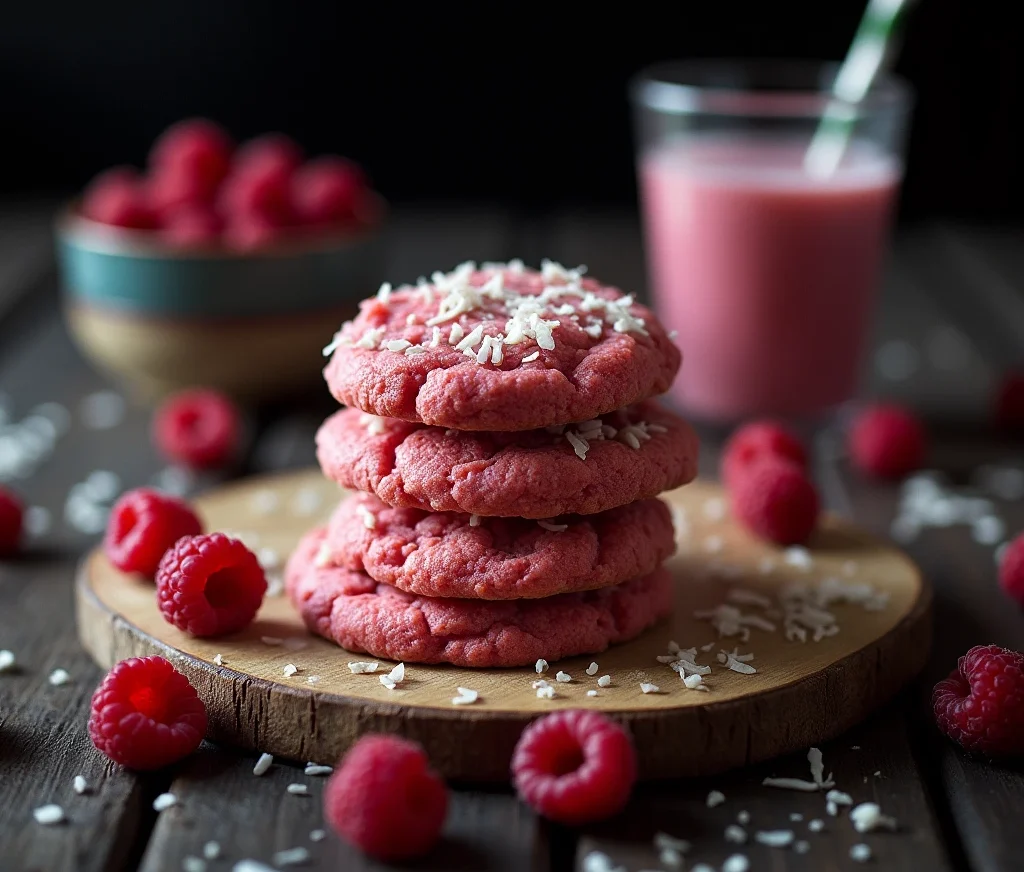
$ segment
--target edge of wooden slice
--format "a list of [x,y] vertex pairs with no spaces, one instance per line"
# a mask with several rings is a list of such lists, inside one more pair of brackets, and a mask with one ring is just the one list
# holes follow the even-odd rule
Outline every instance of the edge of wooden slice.
[[[710,694],[685,690],[676,674],[653,659],[676,633],[683,647],[715,638],[709,625],[693,621],[692,610],[722,601],[723,585],[768,590],[805,572],[784,563],[780,551],[750,538],[727,518],[709,519],[700,507],[722,496],[717,486],[699,482],[665,496],[676,512],[685,511],[689,532],[671,566],[679,581],[676,616],[635,640],[598,655],[566,659],[553,666],[546,679],[561,667],[574,676],[554,700],[537,700],[529,684],[538,677],[533,669],[475,670],[408,664],[409,681],[400,694],[383,688],[373,675],[350,675],[347,662],[370,659],[308,635],[285,597],[268,598],[253,628],[222,640],[199,640],[184,635],[160,620],[150,584],[118,574],[97,549],[82,562],[76,580],[77,621],[82,645],[105,668],[127,657],[160,654],[186,675],[208,707],[211,740],[297,760],[333,763],[362,733],[398,733],[423,744],[435,768],[451,779],[507,781],[510,756],[524,725],[543,712],[575,707],[600,709],[628,726],[636,742],[641,779],[710,775],[803,749],[840,735],[890,698],[925,666],[931,640],[931,590],[916,567],[902,553],[835,518],[826,519],[811,552],[833,574],[853,557],[871,567],[872,583],[894,594],[888,611],[869,612],[844,604],[840,633],[817,643],[792,643],[760,631],[740,648],[754,650],[758,675],[737,675],[719,666],[711,652],[699,658],[714,665]],[[250,510],[257,493],[272,491],[285,506],[301,491],[321,490],[328,513],[339,492],[315,471],[251,479],[212,491],[195,501],[211,529],[266,529],[265,537],[284,550],[324,515],[268,515]],[[598,687],[583,669],[592,659],[613,676],[613,686],[588,699],[584,690]],[[481,703],[455,707],[449,702],[459,684],[480,690]],[[266,646],[260,635],[303,636],[302,650]],[[768,575],[752,569],[771,552],[783,566]],[[658,681],[664,693],[640,694],[639,681]],[[280,669],[289,659],[302,666],[299,675],[287,679]],[[307,683],[313,672],[323,673],[323,684]],[[721,639],[721,648],[732,649],[737,639]],[[213,663],[214,654],[223,652],[224,666]]]

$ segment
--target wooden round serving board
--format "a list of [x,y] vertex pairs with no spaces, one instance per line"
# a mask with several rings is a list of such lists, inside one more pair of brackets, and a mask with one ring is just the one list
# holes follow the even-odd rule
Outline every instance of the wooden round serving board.
[[[669,564],[677,581],[675,614],[634,641],[596,655],[560,660],[544,677],[558,689],[555,699],[539,699],[530,684],[538,678],[533,668],[479,670],[407,664],[405,682],[391,691],[378,680],[392,665],[382,662],[379,674],[351,674],[348,662],[373,658],[347,652],[307,632],[285,595],[268,596],[254,624],[243,633],[219,639],[196,639],[179,632],[160,618],[151,583],[118,573],[97,550],[84,561],[77,582],[78,624],[82,644],[106,668],[126,657],[157,653],[170,658],[195,686],[209,710],[211,739],[302,761],[333,763],[359,735],[372,731],[400,733],[424,744],[434,765],[450,778],[505,780],[512,749],[524,725],[539,714],[573,706],[603,710],[628,725],[635,739],[642,778],[707,775],[801,749],[839,735],[897,692],[925,663],[930,642],[930,591],[915,565],[903,554],[836,518],[826,518],[810,546],[811,566],[788,560],[786,551],[754,539],[729,517],[720,487],[699,482],[666,495],[676,520],[679,551]],[[303,532],[326,518],[340,496],[336,487],[313,471],[250,480],[213,491],[196,501],[209,529],[234,533],[253,547],[274,549],[283,562]],[[872,612],[854,604],[832,604],[841,631],[818,642],[791,642],[782,631],[751,630],[749,641],[719,637],[711,625],[693,614],[723,602],[731,589],[740,588],[774,598],[785,584],[817,582],[832,577],[865,582],[889,596],[887,607]],[[714,668],[705,678],[709,693],[686,689],[677,674],[656,660],[672,639],[683,647],[714,645],[697,660]],[[715,659],[719,650],[738,646],[742,653],[753,652],[756,675],[730,672]],[[480,692],[478,702],[466,707],[450,703],[460,685]],[[642,694],[640,682],[656,683],[661,692]],[[573,676],[570,683],[555,683],[558,669]],[[739,605],[745,614],[765,614],[761,607]],[[612,685],[599,689],[597,678],[608,674]],[[593,660],[600,668],[592,678],[584,670]],[[283,669],[290,663],[300,670],[288,678]]]

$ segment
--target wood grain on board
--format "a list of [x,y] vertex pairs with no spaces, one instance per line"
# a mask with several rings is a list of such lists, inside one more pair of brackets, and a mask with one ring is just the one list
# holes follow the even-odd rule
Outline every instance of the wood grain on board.
[[[699,482],[668,495],[679,531],[679,552],[669,563],[677,582],[675,616],[635,640],[602,653],[559,661],[545,677],[557,686],[556,699],[539,699],[531,683],[538,677],[532,667],[478,670],[407,663],[406,680],[396,691],[385,688],[375,675],[351,675],[347,662],[366,659],[308,634],[286,597],[269,597],[251,628],[222,639],[195,639],[166,624],[156,607],[152,584],[117,573],[99,552],[86,559],[78,581],[79,631],[86,647],[102,665],[139,653],[164,652],[189,676],[208,705],[213,739],[302,759],[333,761],[361,733],[372,730],[399,731],[423,743],[436,766],[452,778],[505,779],[512,747],[524,724],[539,713],[577,705],[612,713],[629,724],[641,753],[641,773],[647,778],[708,774],[763,760],[829,738],[860,721],[915,674],[926,660],[930,633],[930,593],[913,564],[897,551],[832,518],[825,521],[812,543],[813,567],[790,564],[783,551],[756,540],[728,518],[720,488]],[[789,642],[781,631],[752,630],[749,642],[719,638],[710,624],[693,615],[721,604],[733,586],[774,598],[785,585],[833,577],[865,581],[890,597],[886,608],[870,612],[856,605],[836,605],[841,632],[816,642]],[[319,496],[321,518],[332,508],[339,491],[314,471],[245,481],[207,494],[197,502],[209,528],[237,533],[255,547],[271,548],[282,560],[315,519],[291,509]],[[686,689],[675,672],[655,658],[667,652],[670,639],[685,647],[711,645],[698,659],[715,667],[707,694]],[[716,652],[737,646],[754,654],[755,674],[741,674],[717,667]],[[480,701],[471,706],[452,706],[459,685],[479,691]],[[560,668],[574,677],[570,683],[555,683],[552,674]],[[643,682],[656,683],[661,692],[641,693]],[[598,688],[597,677],[610,674],[612,686]],[[600,665],[596,676],[584,673],[592,659]],[[291,663],[300,671],[287,678],[283,669]]]

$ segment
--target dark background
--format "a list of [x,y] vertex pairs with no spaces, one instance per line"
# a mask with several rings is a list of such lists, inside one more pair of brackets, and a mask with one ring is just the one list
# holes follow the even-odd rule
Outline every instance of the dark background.
[[[71,3],[42,1],[7,4],[0,15],[0,89],[4,103],[0,133],[0,194],[72,191],[105,165],[143,162],[149,143],[168,123],[198,113],[222,121],[238,138],[276,128],[296,136],[310,152],[337,151],[364,163],[380,190],[393,201],[457,199],[496,202],[537,212],[569,202],[629,204],[635,199],[626,82],[638,69],[655,60],[706,56],[842,58],[863,8],[863,0],[799,0],[532,5],[379,2],[373,6],[293,0],[286,2]],[[922,0],[911,14],[898,67],[919,93],[902,215],[1002,220],[1024,217],[1024,74],[1019,27],[1011,25],[1017,0]]]

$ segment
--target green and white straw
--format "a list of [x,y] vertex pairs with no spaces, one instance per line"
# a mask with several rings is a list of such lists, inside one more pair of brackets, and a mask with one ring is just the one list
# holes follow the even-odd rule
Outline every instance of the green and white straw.
[[869,0],[850,48],[839,70],[832,88],[832,99],[827,105],[804,158],[804,170],[815,178],[826,178],[832,175],[838,167],[852,135],[857,113],[856,107],[864,98],[890,58],[892,41],[903,13],[913,0]]

